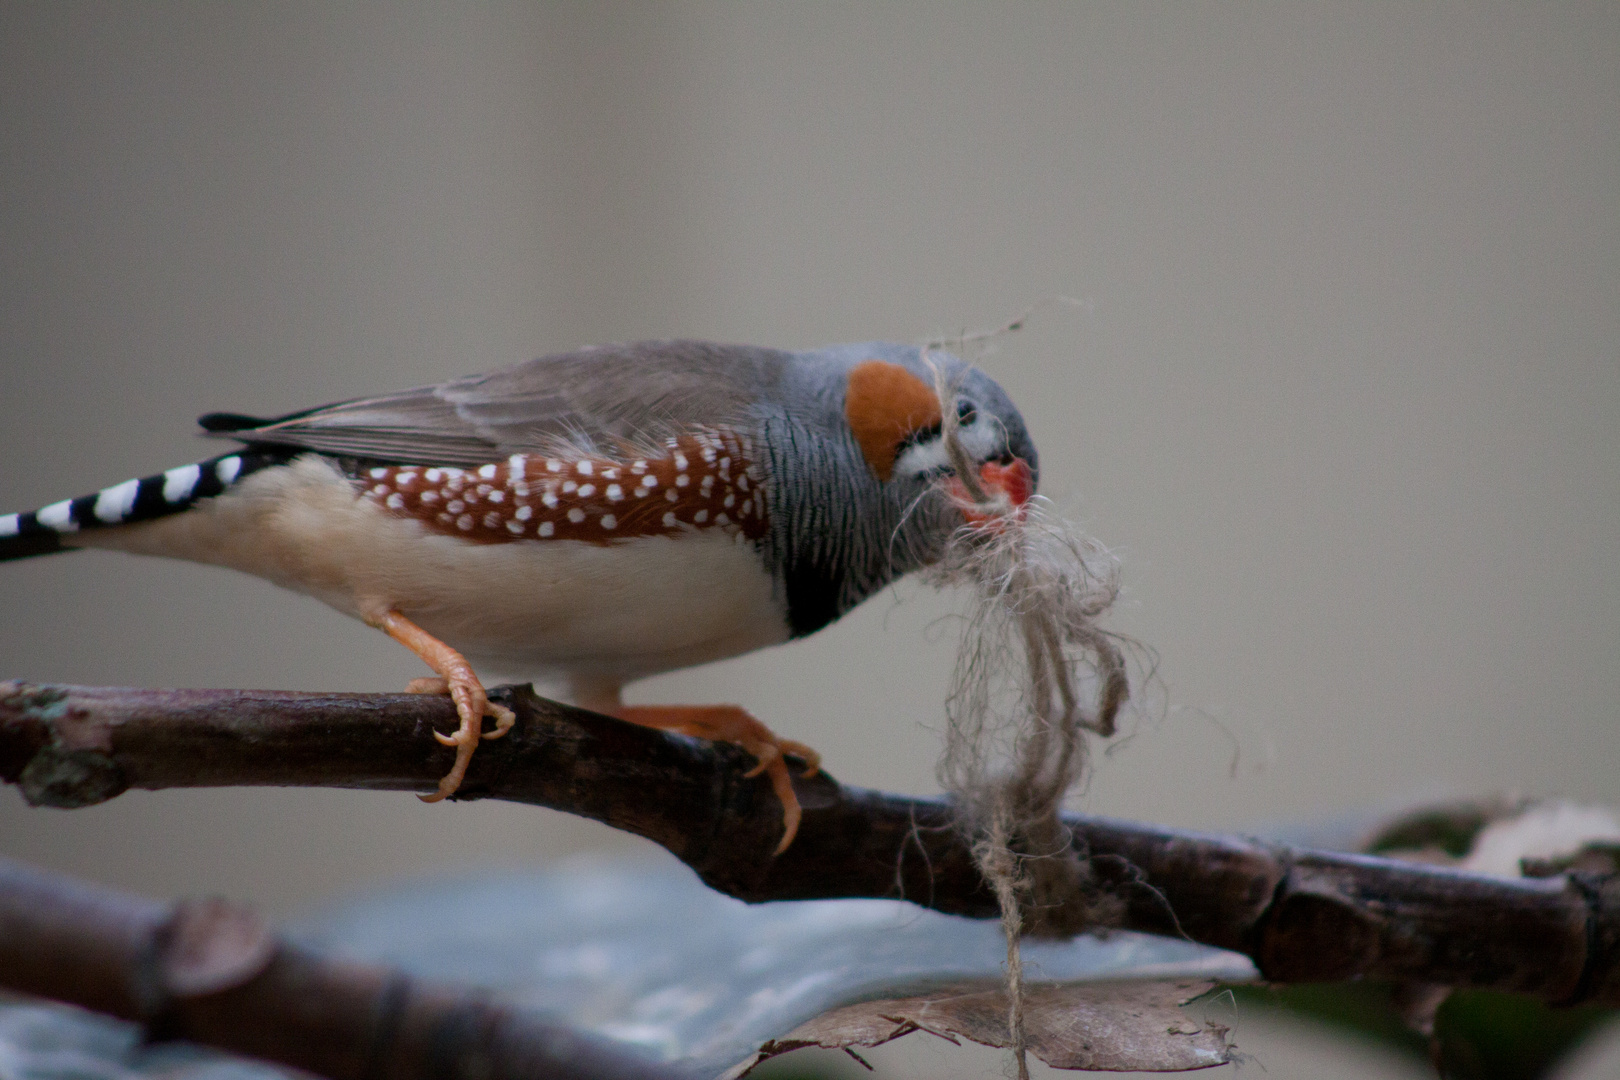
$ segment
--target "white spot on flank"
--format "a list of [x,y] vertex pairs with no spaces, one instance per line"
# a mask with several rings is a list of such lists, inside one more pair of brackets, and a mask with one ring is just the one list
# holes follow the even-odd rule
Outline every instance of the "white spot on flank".
[[689,467],[689,463],[684,454],[677,452],[674,456],[674,463],[677,470],[684,471]]
[[730,520],[726,514],[722,512],[716,515],[715,520],[716,525],[724,526],[729,524]]
[[666,489],[666,499],[670,502],[678,502],[679,496],[675,489],[671,488],[672,489]]
[[139,486],[139,479],[132,479],[106,489],[99,493],[94,506],[94,515],[100,522],[117,523],[128,517],[132,510]]
[[738,477],[738,485],[741,490],[745,492],[749,490],[749,477],[745,474]]
[[71,520],[71,500],[63,500],[38,510],[35,515],[39,523],[58,532],[68,532],[77,531],[79,525]]
[[588,476],[592,475],[593,471],[593,463],[589,460],[580,460],[576,465],[577,472],[581,475]]
[[668,528],[672,528],[677,525],[678,521],[674,511],[664,513],[662,520],[662,524]]
[[657,486],[658,482],[656,475],[648,474],[639,481],[640,485],[650,489]]
[[463,514],[455,520],[458,528],[464,531],[470,531],[474,525],[474,520],[470,514]]
[[478,469],[478,476],[483,479],[494,479],[498,471],[498,467],[494,464],[485,464]]
[[234,481],[240,472],[241,462],[240,457],[233,455],[217,462],[215,466],[216,475],[222,484],[228,486]]
[[504,501],[505,493],[499,490],[493,490],[488,495],[489,501],[493,503],[500,503]]
[[705,462],[712,464],[716,461],[717,456],[716,451],[712,445],[706,445],[700,454]]
[[576,481],[572,480],[568,480],[563,483],[561,489],[564,494],[570,494],[578,490],[578,485]]
[[477,496],[489,496],[494,489],[491,485],[485,484],[481,484],[476,487]]
[[437,516],[438,521],[443,524],[449,524],[453,521],[452,514],[441,512]]
[[690,482],[689,477],[684,473],[682,473],[677,475],[675,482],[676,487],[684,488],[688,486]]
[[377,467],[369,470],[370,477],[374,479],[385,479],[388,475],[389,470],[384,467]]
[[647,464],[645,460],[635,460],[630,467],[630,472],[634,475],[641,475],[646,472]]
[[537,531],[539,536],[544,537],[549,537],[553,535],[555,530],[554,523],[547,521],[540,524]]
[[441,495],[436,491],[430,490],[422,493],[419,497],[419,501],[424,504],[430,504],[438,501]]
[[200,465],[192,464],[168,470],[164,475],[163,499],[172,505],[182,503],[189,499],[200,477]]
[[735,494],[728,491],[721,504],[726,508],[731,508],[735,502]]
[[623,497],[623,490],[619,484],[609,484],[604,491],[607,499],[614,502],[620,501]]
[[405,504],[403,496],[397,492],[388,496],[385,505],[390,509],[395,510],[399,510],[403,509]]
[[548,490],[542,494],[541,501],[548,508],[556,509],[559,501],[555,493]]
[[437,483],[443,478],[443,474],[441,470],[436,468],[430,468],[424,474],[424,478],[430,483]]
[[400,472],[395,478],[394,482],[396,487],[402,489],[408,488],[416,481],[417,477],[415,473],[409,472]]
[[556,473],[561,471],[562,466],[561,462],[555,459],[548,459],[546,462],[546,468],[548,472]]
[[519,498],[526,498],[530,496],[531,490],[528,484],[523,482],[518,482],[512,485],[512,487],[515,496]]
[[611,514],[604,514],[601,519],[601,524],[604,529],[609,530],[616,528],[617,522],[616,517]]
[[508,458],[508,465],[510,473],[515,477],[521,477],[524,472],[526,465],[526,459],[524,455],[516,454]]
[[389,489],[387,485],[383,484],[378,484],[371,488],[369,492],[370,495],[379,497],[388,493]]
[[698,510],[693,516],[694,522],[701,524],[707,520],[708,516],[708,510]]
[[592,484],[583,484],[578,489],[578,495],[582,498],[588,498],[592,496],[596,493],[596,487]]
[[574,507],[569,510],[567,514],[568,520],[573,523],[579,523],[583,521],[585,517],[584,510],[578,507]]
[[483,523],[486,528],[495,528],[499,526],[501,522],[501,517],[497,512],[491,511],[484,516]]
[[602,474],[602,478],[610,480],[618,478],[619,474],[618,469],[610,467],[603,470]]
[[700,485],[703,494],[707,497],[714,484],[715,479],[713,475],[704,475],[701,480]]
[[514,515],[515,519],[520,522],[528,521],[532,516],[532,507],[525,505],[517,508]]
[[454,499],[447,503],[446,510],[452,514],[458,514],[466,509],[466,505],[462,500]]
[[522,533],[524,526],[520,521],[510,520],[506,522],[506,529],[514,535]]

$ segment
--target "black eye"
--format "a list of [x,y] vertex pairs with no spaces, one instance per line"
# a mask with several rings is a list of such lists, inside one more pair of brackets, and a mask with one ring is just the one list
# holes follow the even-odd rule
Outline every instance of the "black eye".
[[976,418],[976,408],[972,402],[966,399],[960,399],[957,404],[958,422],[964,425],[973,423]]

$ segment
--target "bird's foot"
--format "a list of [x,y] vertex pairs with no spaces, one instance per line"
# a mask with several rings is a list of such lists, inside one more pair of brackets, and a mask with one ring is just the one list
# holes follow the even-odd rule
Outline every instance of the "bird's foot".
[[792,754],[806,762],[805,777],[814,776],[820,769],[820,754],[804,744],[780,737],[742,708],[729,705],[712,706],[622,706],[613,711],[619,718],[641,725],[716,741],[726,741],[740,746],[757,759],[756,765],[744,775],[751,777],[766,773],[783,807],[784,834],[774,853],[782,854],[795,838],[802,816],[802,811],[793,787],[784,754]]
[[[413,683],[434,682],[433,693],[448,693],[456,705],[460,723],[456,732],[448,735],[435,730],[434,737],[443,745],[456,748],[456,760],[451,770],[440,781],[438,789],[434,794],[418,796],[425,802],[437,802],[458,790],[480,740],[498,738],[505,735],[515,723],[515,714],[508,708],[488,701],[486,692],[469,665],[463,661],[460,670],[453,669],[449,676],[432,679],[414,680]],[[493,731],[483,732],[483,719],[486,715],[494,717],[497,723]]]
[[[480,739],[500,738],[515,725],[516,716],[509,708],[489,701],[485,690],[468,661],[456,650],[432,636],[395,610],[389,609],[366,617],[368,621],[408,647],[431,666],[439,675],[412,680],[406,692],[448,694],[456,705],[460,723],[456,732],[448,735],[435,731],[434,736],[442,744],[457,749],[453,768],[441,779],[436,793],[418,796],[425,802],[437,802],[458,791]],[[482,732],[483,717],[493,716],[497,724],[492,732]]]

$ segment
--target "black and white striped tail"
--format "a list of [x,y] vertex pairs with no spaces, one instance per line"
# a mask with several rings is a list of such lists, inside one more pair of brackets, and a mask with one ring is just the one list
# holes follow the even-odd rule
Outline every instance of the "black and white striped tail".
[[127,481],[84,496],[51,504],[36,511],[0,515],[0,562],[74,548],[70,536],[81,530],[106,528],[146,521],[185,511],[203,500],[218,495],[247,475],[287,461],[297,453],[255,448],[172,469],[162,474]]

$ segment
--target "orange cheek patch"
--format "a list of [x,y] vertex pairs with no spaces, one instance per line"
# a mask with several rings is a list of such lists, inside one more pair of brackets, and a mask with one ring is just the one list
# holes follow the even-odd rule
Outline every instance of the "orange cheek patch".
[[943,422],[937,394],[928,384],[899,365],[873,360],[854,367],[847,379],[846,417],[866,461],[881,481],[889,481],[900,445],[917,432],[936,427]]

